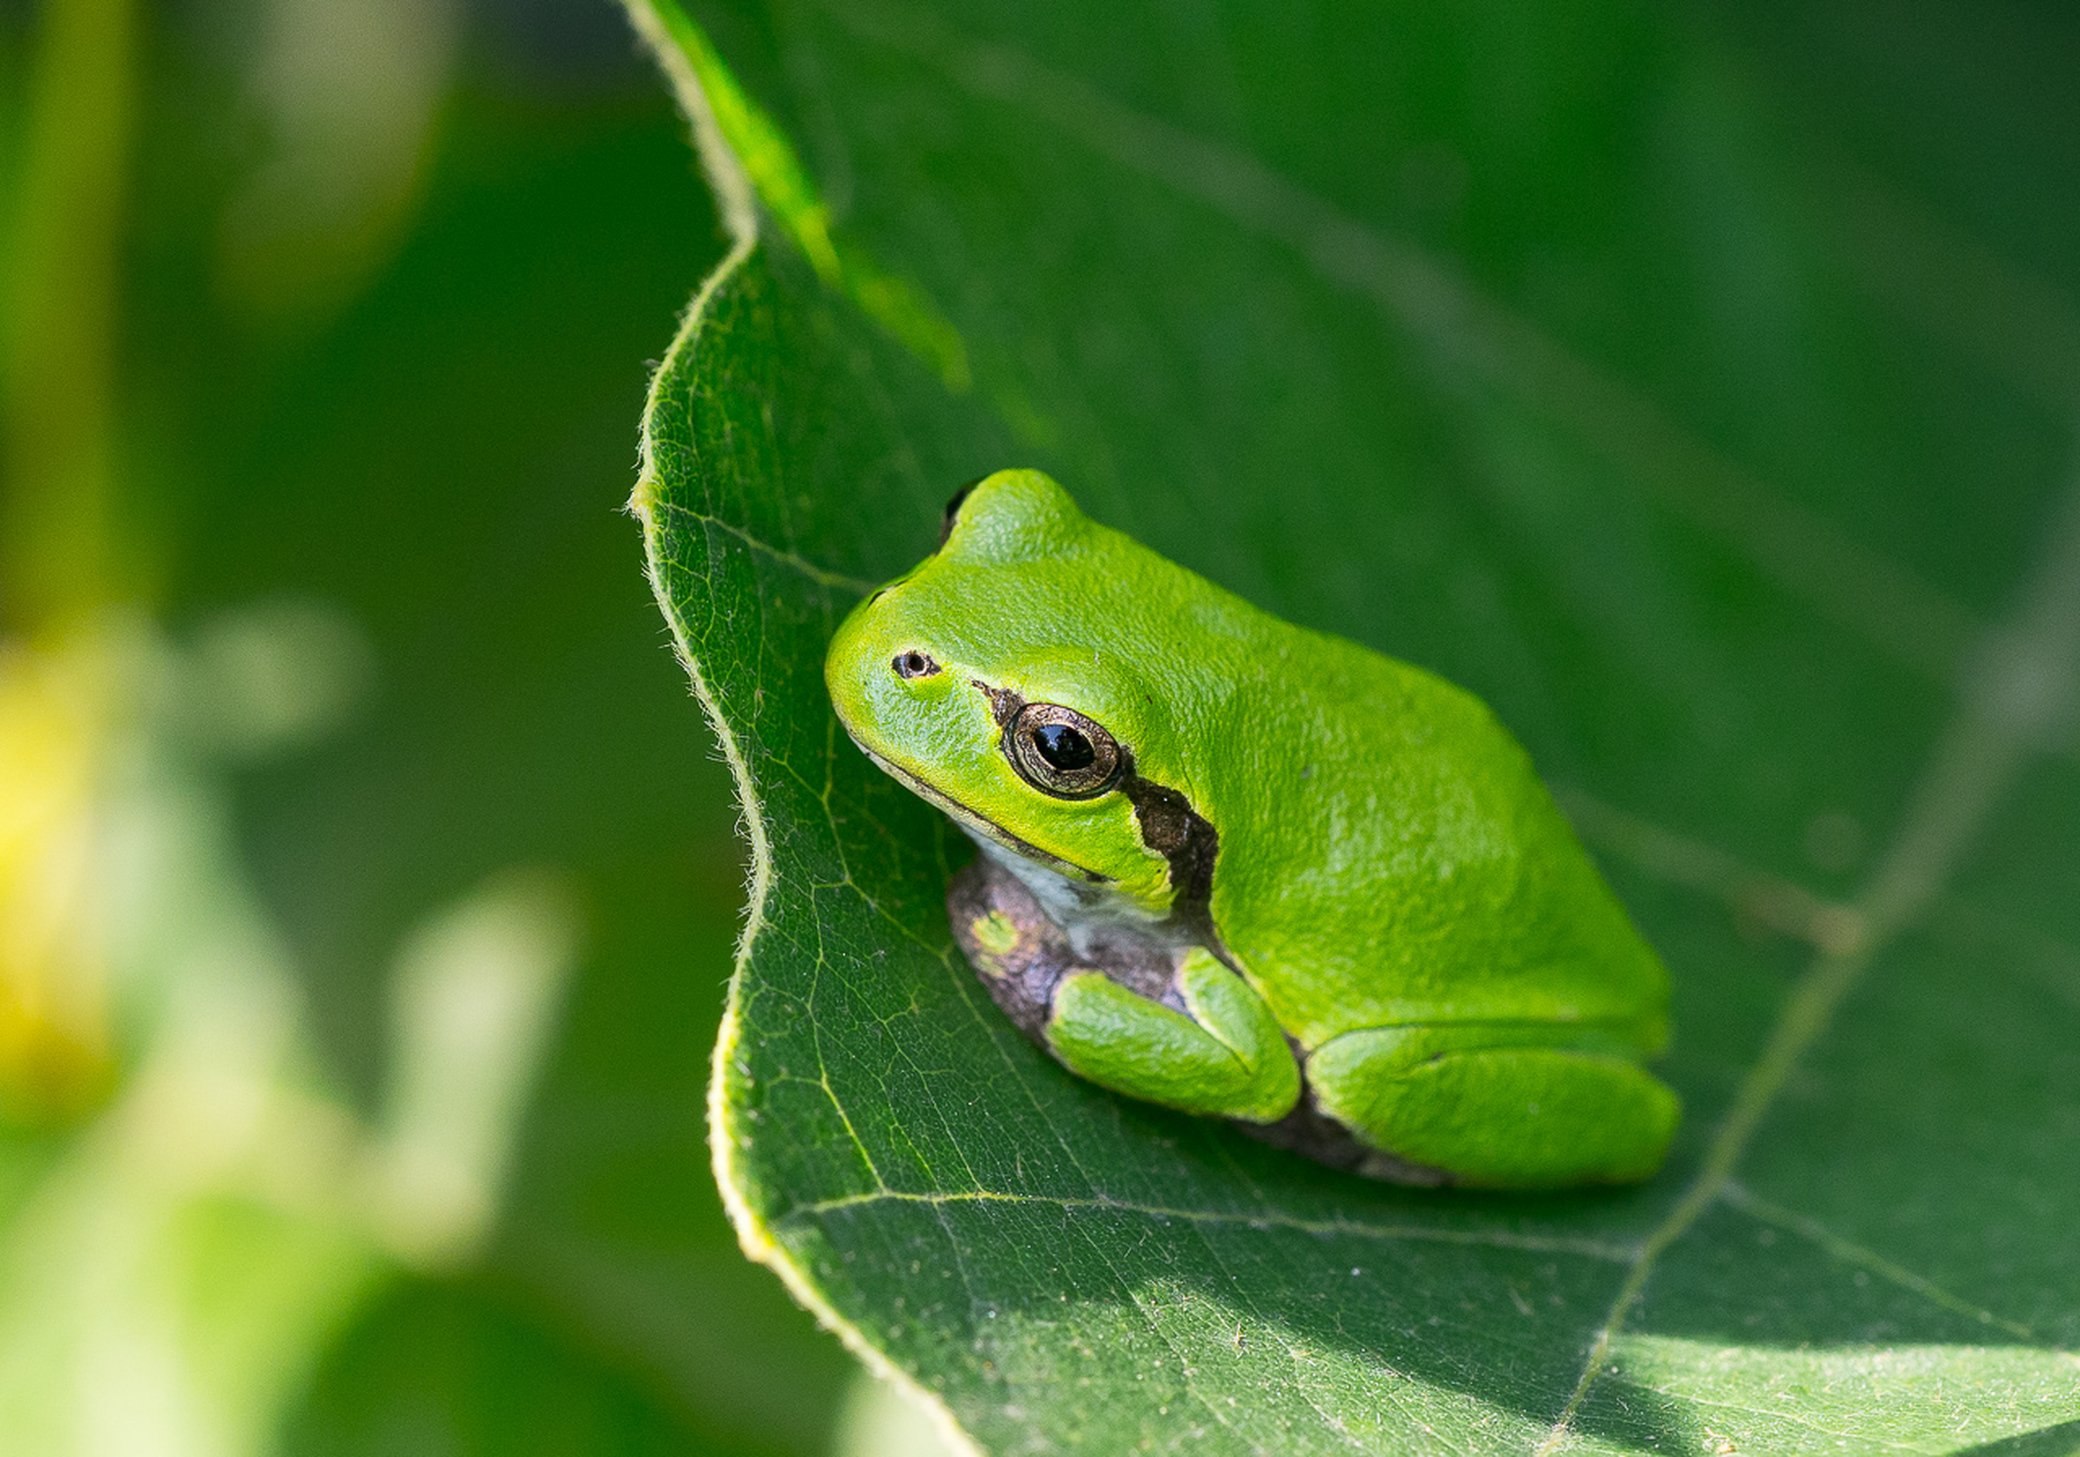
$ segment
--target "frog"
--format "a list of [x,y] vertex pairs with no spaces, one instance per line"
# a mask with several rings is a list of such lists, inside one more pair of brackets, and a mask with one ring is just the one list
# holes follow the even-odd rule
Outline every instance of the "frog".
[[1330,1166],[1397,1183],[1522,1190],[1639,1182],[1660,1168],[1681,1116],[1678,1096],[1648,1068],[1668,1041],[1669,975],[1588,853],[1522,747],[1481,699],[1437,674],[1345,638],[1283,620],[1090,516],[1045,472],[1006,468],[963,488],[946,508],[936,551],[853,606],[828,644],[824,679],[839,724],[871,762],[948,817],[979,849],[946,890],[951,934],[991,998],[1023,1035],[1074,1074],[1125,1097],[1215,1119]]

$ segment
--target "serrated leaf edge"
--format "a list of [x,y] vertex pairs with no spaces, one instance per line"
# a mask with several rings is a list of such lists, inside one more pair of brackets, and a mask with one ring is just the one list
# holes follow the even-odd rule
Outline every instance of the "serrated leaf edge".
[[730,248],[696,293],[649,385],[640,433],[638,478],[628,507],[643,527],[646,577],[673,636],[675,654],[688,676],[691,690],[717,740],[735,788],[749,861],[744,922],[737,941],[725,1006],[712,1056],[707,1113],[712,1168],[722,1201],[747,1258],[772,1270],[792,1296],[880,1379],[901,1391],[931,1417],[951,1451],[982,1455],[943,1399],[893,1362],[831,1304],[746,1198],[736,1152],[729,1078],[742,1030],[741,989],[765,916],[774,878],[770,841],[753,775],[736,733],[704,674],[664,584],[658,509],[661,488],[651,426],[666,381],[695,344],[713,298],[745,264],[759,246],[758,218],[750,177],[718,127],[712,106],[675,32],[699,33],[673,0],[623,0],[632,24],[666,74],[691,127],[696,153],[718,202]]

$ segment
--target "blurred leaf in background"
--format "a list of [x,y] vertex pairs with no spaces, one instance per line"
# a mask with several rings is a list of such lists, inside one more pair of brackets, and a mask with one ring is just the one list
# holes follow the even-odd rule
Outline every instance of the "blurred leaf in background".
[[0,1427],[10,1452],[817,1452],[836,1418],[844,1360],[737,1252],[709,1178],[699,1110],[741,880],[722,778],[671,674],[622,507],[647,356],[722,243],[687,163],[682,128],[608,6],[48,0],[0,20],[0,931]]
[[[2080,26],[2056,5],[1934,12],[1885,4],[1655,8],[1613,3],[1174,8],[631,0],[694,119],[735,247],[698,298],[654,387],[640,493],[658,591],[738,778],[755,859],[752,919],[719,1053],[714,1138],[746,1244],[873,1364],[901,1374],[985,1449],[1006,1452],[2068,1452],[2080,1427],[2080,834],[2080,487],[2075,487],[2080,128]],[[1676,974],[1674,1081],[1690,1113],[1666,1174],[1640,1189],[1514,1199],[1371,1186],[1080,1084],[1015,1035],[949,943],[941,898],[961,837],[844,743],[822,688],[822,650],[850,603],[927,552],[953,486],[1010,463],[1053,471],[1095,515],[1276,611],[1429,665],[1480,692],[1525,739]]]

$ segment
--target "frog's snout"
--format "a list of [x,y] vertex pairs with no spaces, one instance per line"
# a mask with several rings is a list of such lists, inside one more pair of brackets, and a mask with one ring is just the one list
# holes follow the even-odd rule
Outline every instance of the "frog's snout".
[[920,726],[916,715],[945,697],[951,677],[943,650],[906,619],[901,594],[886,591],[862,601],[842,623],[831,641],[825,665],[826,685],[843,726],[856,739],[877,749],[891,748]]

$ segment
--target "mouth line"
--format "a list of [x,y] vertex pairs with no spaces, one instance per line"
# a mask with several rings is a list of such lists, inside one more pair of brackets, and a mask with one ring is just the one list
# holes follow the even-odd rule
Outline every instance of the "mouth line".
[[1026,858],[1081,878],[1093,884],[1108,884],[1112,877],[1077,864],[1038,847],[970,807],[954,799],[911,771],[890,761],[854,737],[848,734],[856,745],[875,765],[936,807],[965,823],[974,826],[1008,849]]

